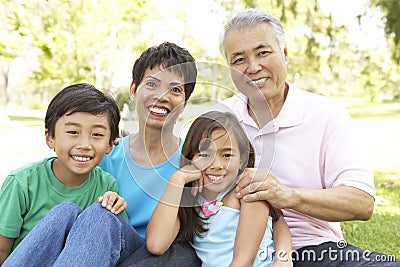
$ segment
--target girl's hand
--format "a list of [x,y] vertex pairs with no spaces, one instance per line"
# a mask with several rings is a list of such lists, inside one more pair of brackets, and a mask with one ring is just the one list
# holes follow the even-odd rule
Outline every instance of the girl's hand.
[[179,174],[183,177],[184,181],[185,184],[191,182],[192,182],[192,186],[191,193],[195,197],[198,192],[202,192],[202,188],[204,183],[203,180],[202,171],[197,168],[193,165],[187,165],[178,170]]
[[111,191],[106,191],[103,196],[100,196],[97,200],[98,202],[102,204],[102,206],[114,214],[119,214],[121,213],[127,208],[127,204],[123,197],[122,197],[116,193]]

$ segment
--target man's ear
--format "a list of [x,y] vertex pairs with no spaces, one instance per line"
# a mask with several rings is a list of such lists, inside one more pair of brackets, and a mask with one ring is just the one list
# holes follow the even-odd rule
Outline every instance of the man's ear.
[[287,47],[285,47],[283,53],[284,51],[285,61],[287,65],[289,62],[288,54]]
[[46,143],[47,144],[49,148],[54,150],[54,139],[49,132],[49,130],[47,129],[45,129],[45,133]]

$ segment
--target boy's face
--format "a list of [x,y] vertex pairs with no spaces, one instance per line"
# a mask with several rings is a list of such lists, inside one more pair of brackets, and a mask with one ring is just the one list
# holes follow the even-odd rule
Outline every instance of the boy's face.
[[140,84],[137,87],[136,92],[134,92],[135,84],[132,84],[131,89],[131,97],[135,98],[136,104],[136,110],[138,114],[139,121],[148,127],[153,127],[158,128],[167,125],[174,125],[179,115],[183,111],[185,100],[185,92],[184,88],[185,82],[184,78],[169,69],[165,69],[160,66],[157,66],[152,69],[147,69]]
[[56,177],[63,183],[68,186],[76,186],[84,182],[87,178],[90,171],[99,164],[105,154],[111,153],[113,143],[109,143],[111,131],[106,115],[94,115],[84,112],[78,112],[71,114],[62,116],[57,122],[55,126],[55,134],[52,138],[46,129],[46,142],[49,147],[54,150],[58,158],[53,163],[52,169]]

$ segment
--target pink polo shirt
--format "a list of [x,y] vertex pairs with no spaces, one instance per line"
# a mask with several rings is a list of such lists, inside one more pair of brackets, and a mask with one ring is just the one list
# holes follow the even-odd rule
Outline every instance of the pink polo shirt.
[[[319,189],[331,188],[341,186],[350,186],[363,190],[375,198],[375,191],[372,171],[366,162],[362,160],[363,157],[356,145],[352,136],[351,119],[344,108],[325,97],[296,88],[292,83],[284,104],[277,118],[260,129],[247,112],[247,98],[242,94],[238,94],[222,102],[236,115],[254,147],[256,154],[256,167],[269,168],[284,185],[291,187]],[[343,238],[339,222],[328,222],[308,216],[287,208],[283,213],[290,228],[293,240],[293,250],[310,245],[316,245],[328,241],[337,242]],[[267,108],[265,112],[271,112]]]

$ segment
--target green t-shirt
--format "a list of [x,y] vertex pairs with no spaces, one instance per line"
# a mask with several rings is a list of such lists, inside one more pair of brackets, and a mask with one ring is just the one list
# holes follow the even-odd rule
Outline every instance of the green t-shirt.
[[51,157],[25,166],[15,170],[9,174],[4,182],[0,191],[0,234],[7,237],[16,239],[11,250],[13,250],[32,229],[48,212],[52,208],[64,202],[73,202],[84,209],[96,202],[98,197],[102,195],[107,191],[118,192],[117,182],[113,176],[97,167],[90,172],[87,180],[79,186],[75,187],[68,187],[62,184],[54,175],[51,168],[52,162],[56,157]]

